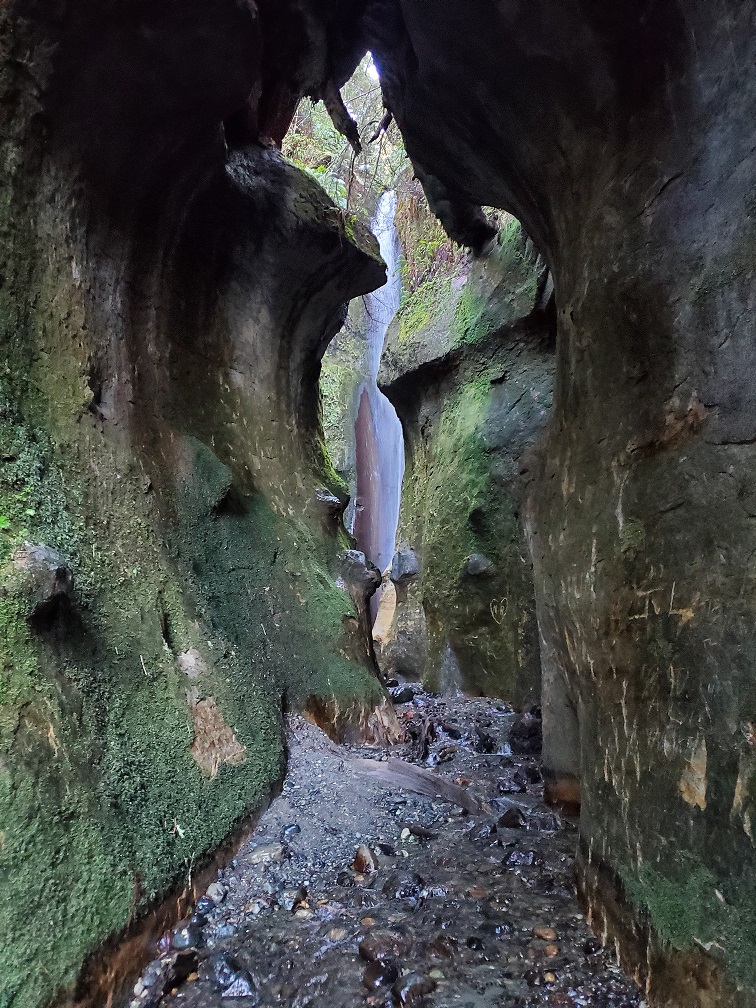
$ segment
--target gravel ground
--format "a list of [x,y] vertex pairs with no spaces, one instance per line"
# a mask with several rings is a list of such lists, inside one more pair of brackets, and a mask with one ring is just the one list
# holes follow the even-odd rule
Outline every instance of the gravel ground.
[[[576,826],[544,806],[537,755],[514,755],[509,747],[534,749],[536,742],[509,708],[494,701],[417,695],[396,709],[411,731],[412,741],[386,752],[336,746],[320,731],[296,715],[288,719],[289,763],[284,789],[260,821],[254,836],[199,903],[194,916],[162,939],[162,951],[135,989],[132,1008],[246,1008],[274,1006],[433,1006],[437,1008],[529,1008],[536,1005],[643,1008],[642,997],[590,931],[576,901],[572,876]],[[455,803],[455,796],[473,809],[468,812]],[[425,794],[409,791],[414,779]]]

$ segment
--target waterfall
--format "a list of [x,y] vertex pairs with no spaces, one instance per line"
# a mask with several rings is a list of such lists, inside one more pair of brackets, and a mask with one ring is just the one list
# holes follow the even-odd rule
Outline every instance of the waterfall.
[[359,547],[383,573],[390,564],[394,553],[404,469],[404,445],[401,424],[391,403],[378,389],[377,378],[384,341],[389,326],[400,306],[401,282],[398,270],[399,244],[394,221],[397,204],[396,193],[389,191],[381,195],[371,226],[380,246],[380,250],[387,267],[387,284],[366,297],[366,333],[368,373],[358,393],[358,408],[355,426],[357,483],[354,534]]

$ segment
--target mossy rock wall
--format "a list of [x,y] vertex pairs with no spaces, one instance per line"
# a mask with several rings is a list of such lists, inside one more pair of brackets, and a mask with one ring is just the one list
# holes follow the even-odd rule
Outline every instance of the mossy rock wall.
[[425,0],[401,0],[401,19],[370,23],[367,43],[384,71],[385,94],[418,172],[443,190],[437,202],[452,221],[482,205],[505,207],[517,215],[553,269],[558,326],[556,382],[542,476],[536,482],[525,522],[533,556],[540,628],[547,650],[568,681],[579,717],[581,803],[579,876],[585,901],[598,932],[616,940],[623,964],[645,985],[649,1004],[666,1008],[751,1007],[756,999],[756,922],[754,918],[756,755],[754,748],[754,467],[756,453],[754,216],[756,79],[749,69],[756,58],[753,0],[660,2],[642,12],[632,5],[576,5],[568,11],[560,0],[477,6],[461,24],[458,2],[438,0],[429,19]]
[[[141,946],[108,974],[95,951],[170,892],[189,890],[216,848],[256,810],[279,780],[284,766],[282,710],[297,706],[328,712],[332,728],[365,723],[385,699],[372,670],[360,661],[356,612],[346,592],[336,587],[339,552],[348,544],[317,491],[342,492],[322,448],[316,381],[323,349],[340,324],[342,302],[381,284],[384,273],[371,238],[357,226],[347,236],[341,215],[317,186],[273,151],[252,148],[228,158],[219,126],[223,111],[246,95],[255,25],[242,5],[224,3],[145,12],[141,32],[126,5],[95,46],[87,36],[104,27],[94,5],[2,11],[1,233],[2,249],[0,300],[0,928],[0,1006],[29,1008],[70,1003],[103,1005],[145,955]],[[74,574],[74,591],[40,609],[17,566],[24,542],[56,550]],[[137,106],[140,119],[117,120],[116,112]]]
[[[538,271],[535,258],[514,221],[503,231],[489,257],[472,265],[467,276],[436,281],[445,289],[427,304],[424,290],[416,294],[428,313],[419,329],[412,326],[419,311],[409,297],[392,329],[382,362],[380,382],[401,416],[407,440],[407,462],[398,542],[413,547],[420,559],[420,576],[398,585],[394,633],[381,648],[380,661],[386,670],[421,676],[433,689],[460,686],[471,693],[502,697],[520,706],[538,699],[540,660],[531,566],[518,514],[528,480],[528,457],[541,436],[549,414],[553,381],[553,354],[548,313],[535,308]],[[423,637],[424,654],[410,636]]]

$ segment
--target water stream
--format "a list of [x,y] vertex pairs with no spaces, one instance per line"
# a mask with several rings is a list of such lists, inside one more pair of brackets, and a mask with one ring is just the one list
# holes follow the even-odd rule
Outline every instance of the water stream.
[[394,553],[404,467],[404,448],[401,424],[391,403],[379,390],[377,380],[383,346],[387,330],[399,307],[401,292],[401,282],[398,269],[399,243],[394,221],[397,203],[396,193],[389,191],[381,195],[371,226],[380,246],[380,250],[387,267],[387,284],[366,297],[367,328],[366,332],[368,373],[359,393],[359,405],[355,424],[357,484],[354,534],[360,549],[383,572],[390,564]]

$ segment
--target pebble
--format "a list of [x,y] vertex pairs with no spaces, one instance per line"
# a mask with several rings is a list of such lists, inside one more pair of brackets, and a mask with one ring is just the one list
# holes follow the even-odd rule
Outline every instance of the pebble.
[[359,943],[358,949],[361,956],[369,962],[384,961],[400,957],[408,951],[408,943],[398,932],[385,930],[378,930],[364,937]]
[[250,976],[238,976],[229,987],[222,992],[221,998],[236,998],[255,999],[254,1003],[258,1004],[256,994],[257,994]]
[[367,845],[361,844],[357,849],[352,866],[355,872],[366,875],[375,873],[378,869],[378,861]]
[[530,851],[525,852],[521,851],[513,851],[506,860],[506,864],[509,866],[531,866],[534,862],[534,854]]
[[430,954],[440,958],[453,958],[456,952],[456,941],[452,936],[441,934],[436,937],[428,946],[428,950]]
[[499,747],[498,741],[494,735],[480,728],[476,728],[477,742],[476,749],[483,754],[492,754],[496,753]]
[[469,834],[470,839],[476,842],[479,842],[488,840],[496,834],[497,828],[495,824],[488,822],[484,822],[473,828]]
[[533,930],[533,934],[538,938],[551,943],[557,939],[557,934],[553,929],[546,927],[538,927]]
[[422,899],[422,893],[424,886],[424,881],[420,876],[414,873],[401,870],[396,870],[390,873],[382,889],[383,893],[392,898],[408,902],[413,907],[418,906]]
[[402,686],[390,689],[391,696],[394,704],[399,705],[412,702],[415,696],[415,691],[409,687],[400,687]]
[[208,959],[208,968],[210,976],[216,987],[221,990],[221,998],[233,998],[242,997],[255,999],[254,1003],[257,1004],[257,993],[254,981],[249,972],[241,966],[235,958],[227,953],[217,953]]
[[515,829],[524,828],[526,825],[526,819],[523,813],[518,809],[510,808],[499,817],[498,824],[501,827]]
[[437,838],[438,833],[431,830],[417,823],[409,823],[406,827],[411,835],[419,839],[424,839],[428,840]]
[[281,836],[282,843],[289,843],[296,835],[301,833],[301,827],[295,823],[287,825],[282,829]]
[[302,886],[283,890],[277,895],[277,905],[288,912],[292,911],[307,898],[307,890]]
[[498,788],[501,794],[520,793],[525,793],[527,790],[527,784],[525,776],[520,769],[509,769],[505,775],[498,780]]
[[200,933],[193,927],[186,926],[177,929],[174,931],[171,942],[173,948],[177,950],[184,950],[195,947],[200,943]]
[[284,859],[285,853],[285,846],[281,843],[274,843],[253,848],[247,855],[246,859],[249,864],[255,866],[265,866],[276,862],[280,862]]
[[373,961],[365,970],[362,980],[363,985],[369,990],[375,990],[395,983],[399,978],[399,968],[395,961],[389,959],[382,961]]
[[227,893],[225,886],[218,882],[214,882],[207,888],[207,896],[212,902],[214,906],[220,905],[226,897]]
[[436,981],[428,977],[424,977],[417,973],[410,973],[396,981],[391,991],[402,1005],[416,1005],[427,995],[431,993],[437,986]]

